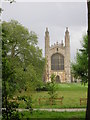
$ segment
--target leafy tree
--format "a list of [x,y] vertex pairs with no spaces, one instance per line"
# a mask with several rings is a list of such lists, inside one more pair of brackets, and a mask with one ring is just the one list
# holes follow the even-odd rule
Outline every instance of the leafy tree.
[[[27,90],[29,91],[34,90],[42,79],[44,66],[44,59],[42,56],[42,50],[37,46],[38,42],[38,38],[36,34],[33,31],[29,32],[27,28],[26,28],[16,21],[14,20],[9,21],[11,22],[5,22],[5,20],[2,24],[2,87],[3,85],[2,97],[3,101],[2,104],[6,109],[5,114],[3,114],[7,116],[3,116],[8,120],[9,120],[9,110],[8,110],[10,106],[8,101],[11,96],[13,96],[13,93],[17,90],[21,92],[25,90],[25,91]],[[13,107],[12,105],[11,109]]]
[[[3,33],[5,32],[2,32],[2,107],[7,109],[5,110],[3,110],[2,113],[2,119],[7,120],[11,119],[11,115],[12,117],[11,113],[13,112],[13,107],[12,109],[13,105],[12,103],[9,103],[8,98],[15,90],[14,82],[15,84],[14,79],[14,69],[10,69],[12,68],[12,65],[9,61],[7,55],[8,47],[6,46],[7,44],[7,39],[3,39],[7,36],[4,34]],[[15,118],[15,114],[13,114],[14,116]]]
[[14,80],[16,84],[14,84],[18,89],[22,89],[31,88],[37,86],[38,82],[42,80],[44,65],[44,58],[42,56],[42,52],[37,45],[38,41],[36,40],[38,39],[37,35],[33,32],[32,31],[29,33],[28,29],[23,26],[16,21],[12,20],[9,22],[3,22],[2,25],[2,37],[3,41],[2,41],[4,49],[3,48],[3,52],[6,52],[6,55],[9,62],[11,66],[11,69],[14,70]]
[[55,75],[53,74],[51,74],[51,82],[46,84],[48,84],[48,94],[50,95],[50,99],[53,105],[54,101],[54,97],[55,98],[57,94],[56,93],[56,88]]
[[3,72],[2,77],[2,81],[3,79],[2,84],[2,107],[5,108],[6,108],[6,109],[2,111],[2,120],[9,120],[17,118],[15,119],[20,120],[19,117],[18,112],[15,111],[17,110],[12,108],[14,107],[15,108],[19,105],[17,103],[13,103],[12,101],[11,104],[8,100],[8,98],[15,89],[13,82],[13,79],[12,79],[14,76],[14,72],[13,74],[14,70],[13,72],[10,67],[10,62],[9,64],[7,57],[6,59],[4,52],[2,55],[3,60],[2,58],[2,74]]
[[11,102],[7,101],[7,109],[2,111],[2,120],[21,120],[20,117],[19,113],[20,112],[16,111],[16,107],[17,109],[19,104],[15,102]]
[[82,50],[81,48],[77,54],[76,59],[76,63],[73,63],[72,66],[72,73],[73,73],[75,78],[79,78],[80,79],[83,84],[84,82],[84,84],[88,82],[88,93],[87,98],[88,96],[87,101],[87,105],[86,116],[86,120],[88,120],[90,117],[90,113],[89,115],[90,111],[90,108],[89,110],[90,106],[90,101],[89,103],[90,99],[90,82],[88,74],[88,70],[89,58],[88,60],[89,53],[89,49],[88,45],[89,41],[88,42],[89,37],[90,36],[86,35],[83,37]]
[[76,58],[76,62],[72,63],[72,73],[76,79],[77,78],[80,79],[83,84],[84,82],[84,84],[88,82],[88,37],[86,34],[83,38],[82,49],[78,49],[80,50],[77,52]]

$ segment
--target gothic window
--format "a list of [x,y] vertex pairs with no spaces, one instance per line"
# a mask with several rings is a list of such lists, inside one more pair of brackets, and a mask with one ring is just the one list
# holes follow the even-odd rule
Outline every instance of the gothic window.
[[58,53],[57,53],[51,56],[51,70],[64,70],[64,56]]

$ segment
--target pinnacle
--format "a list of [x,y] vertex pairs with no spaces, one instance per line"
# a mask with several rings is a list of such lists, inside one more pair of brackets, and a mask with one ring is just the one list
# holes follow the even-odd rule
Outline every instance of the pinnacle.
[[46,27],[46,31],[48,31],[48,27]]
[[66,30],[68,30],[68,27],[66,27]]

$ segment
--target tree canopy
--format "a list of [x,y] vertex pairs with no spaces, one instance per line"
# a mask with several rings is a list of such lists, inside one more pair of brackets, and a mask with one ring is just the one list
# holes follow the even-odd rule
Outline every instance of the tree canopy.
[[[12,20],[9,22],[5,22],[5,20],[2,24],[2,72],[3,76],[2,77],[3,81],[7,81],[7,86],[12,87],[12,89],[12,91],[14,87],[17,90],[35,90],[35,86],[36,88],[38,84],[42,82],[43,73],[44,69],[45,60],[42,56],[42,50],[37,46],[38,42],[38,38],[35,32],[31,31],[32,32],[27,31],[29,30],[17,22],[19,21]],[[11,89],[9,90],[10,92],[11,90]]]

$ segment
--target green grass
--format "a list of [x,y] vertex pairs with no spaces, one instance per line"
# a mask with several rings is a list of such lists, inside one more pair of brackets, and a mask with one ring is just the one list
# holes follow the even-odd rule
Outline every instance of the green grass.
[[84,90],[82,91],[87,90],[88,87],[87,84],[85,86],[80,83],[68,83],[66,84],[57,84],[56,86],[58,91],[81,91]]
[[[46,120],[46,118],[53,118],[54,119],[55,117],[55,120],[57,119],[60,120],[64,120],[62,119],[66,120],[74,120],[75,119],[76,120],[77,117],[77,120],[83,119],[84,120],[85,118],[85,112],[55,112],[41,111],[34,111],[33,114],[30,114],[30,112],[24,112],[20,113],[21,119],[22,117],[22,119],[23,120],[24,117],[25,118],[35,118],[33,119],[38,118],[40,119],[38,120],[40,120],[41,117],[42,120],[45,119]],[[21,115],[22,114],[23,114],[23,117]],[[72,119],[70,119],[70,118],[71,118]]]
[[[36,92],[28,92],[30,91],[20,93],[19,95],[19,93],[16,95],[24,96],[22,95],[30,96],[31,94],[32,93],[33,107],[36,108],[79,108],[86,107],[86,104],[84,104],[80,106],[80,98],[86,98],[87,96],[87,84],[86,86],[82,85],[79,83],[75,83],[71,84],[58,84],[56,85],[57,89],[57,97],[62,97],[62,96],[64,97],[62,106],[59,102],[56,102],[56,104],[52,106],[53,105],[50,105],[47,101],[43,100],[42,101],[42,102],[39,106],[38,102],[38,98],[49,98],[48,92],[46,91]],[[22,101],[19,107],[21,108],[25,108],[26,105],[25,105],[24,101]]]

